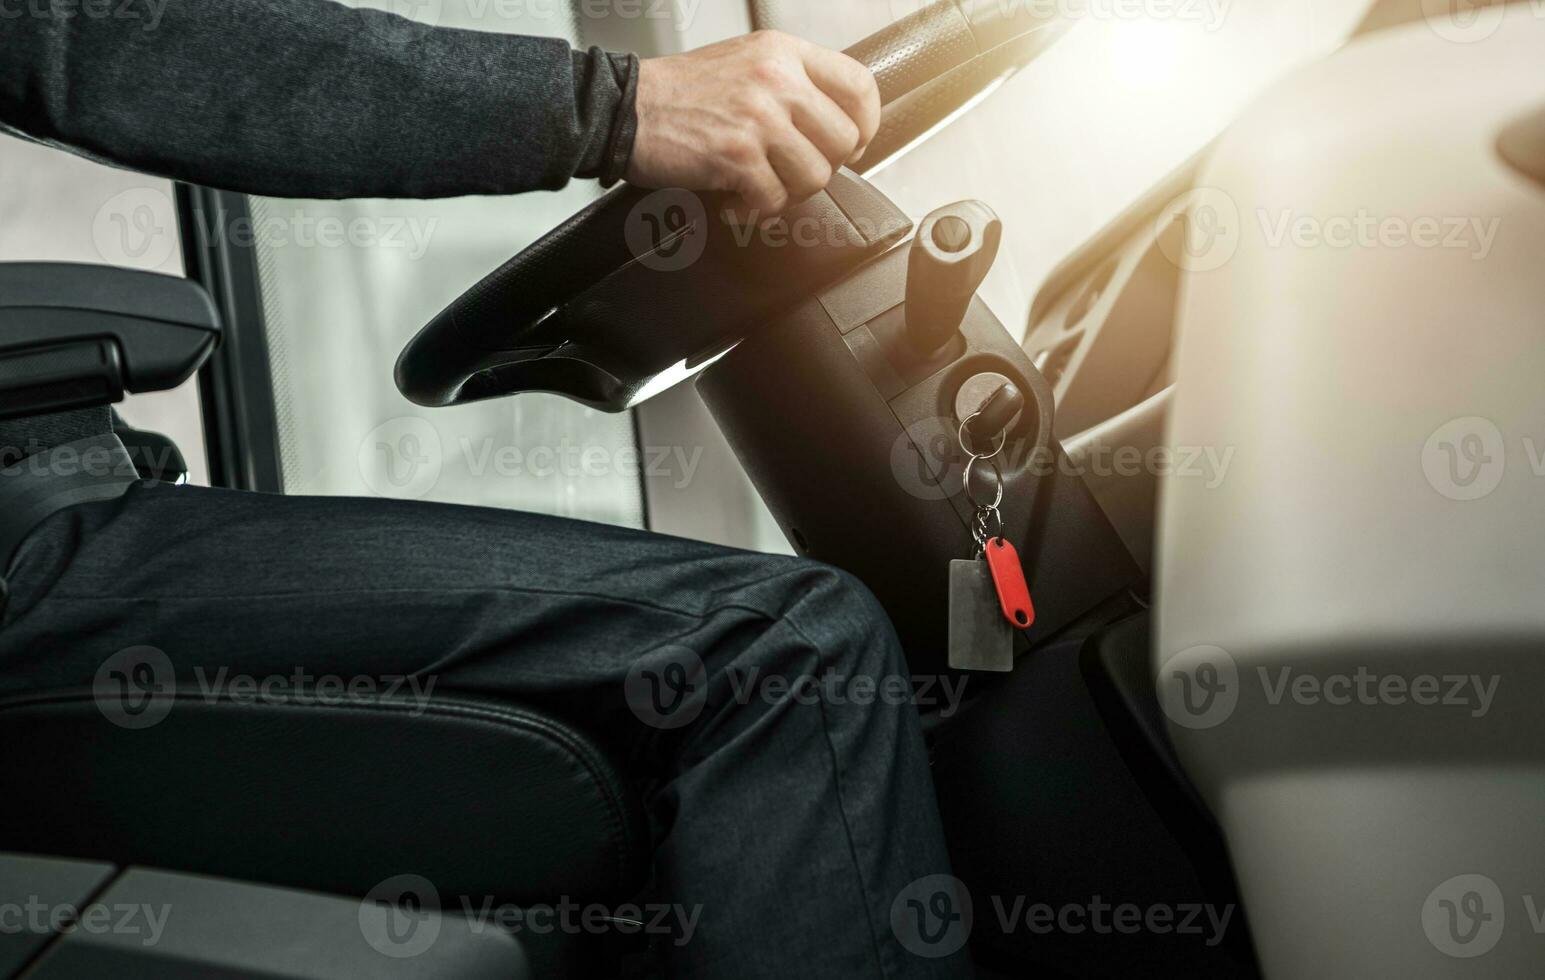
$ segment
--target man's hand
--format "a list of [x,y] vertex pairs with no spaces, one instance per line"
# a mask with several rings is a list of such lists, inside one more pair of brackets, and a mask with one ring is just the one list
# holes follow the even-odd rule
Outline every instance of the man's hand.
[[858,161],[879,127],[881,112],[879,89],[867,68],[848,56],[780,32],[762,31],[682,54],[642,61],[638,86],[638,130],[627,178],[639,186],[731,191],[735,196],[732,207],[744,217],[767,218],[814,195],[828,184],[838,166]]

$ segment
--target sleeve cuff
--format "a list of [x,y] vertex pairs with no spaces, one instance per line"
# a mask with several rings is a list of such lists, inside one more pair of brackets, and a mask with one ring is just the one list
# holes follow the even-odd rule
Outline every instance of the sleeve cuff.
[[603,187],[611,187],[624,178],[630,163],[638,126],[637,96],[640,61],[636,55],[609,52],[597,46],[586,50],[573,50],[578,132],[584,148],[574,170],[563,174],[565,181],[569,176],[598,179]]
[[606,57],[612,67],[621,95],[604,154],[599,179],[602,187],[609,188],[624,178],[631,159],[638,128],[637,100],[640,60],[636,54],[622,54],[606,53]]

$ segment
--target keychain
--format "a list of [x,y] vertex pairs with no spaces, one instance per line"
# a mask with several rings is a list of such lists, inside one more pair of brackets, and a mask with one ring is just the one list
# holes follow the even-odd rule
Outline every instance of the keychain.
[[[1034,623],[1034,611],[1022,566],[1014,546],[1002,535],[1004,526],[1000,508],[1003,498],[1003,479],[995,460],[1007,440],[1002,436],[989,454],[974,453],[965,433],[976,412],[961,422],[958,435],[961,446],[968,459],[963,475],[964,490],[974,509],[971,532],[976,546],[975,557],[950,561],[948,663],[951,668],[1002,672],[1012,670],[1014,630],[1027,628]],[[990,466],[995,490],[991,504],[978,499],[972,486],[973,469],[983,460]]]

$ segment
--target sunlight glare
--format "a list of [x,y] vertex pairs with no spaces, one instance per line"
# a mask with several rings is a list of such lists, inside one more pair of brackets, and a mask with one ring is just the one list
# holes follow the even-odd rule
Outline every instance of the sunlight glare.
[[1196,45],[1195,31],[1179,21],[1141,18],[1112,25],[1109,31],[1107,48],[1108,68],[1106,79],[1113,85],[1135,92],[1147,92],[1173,86],[1178,80],[1188,55],[1194,54]]

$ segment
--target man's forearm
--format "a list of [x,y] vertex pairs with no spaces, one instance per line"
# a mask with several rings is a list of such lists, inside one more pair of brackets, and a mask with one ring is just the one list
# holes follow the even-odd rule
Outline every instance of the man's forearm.
[[50,5],[49,0],[0,0],[0,122],[26,135],[119,165],[197,183],[263,195],[320,198],[504,194],[561,186],[572,177],[621,178],[632,147],[637,59],[597,52],[574,52],[561,40],[427,27],[373,10],[358,10],[325,0],[115,0],[107,16],[89,17],[77,3]]

